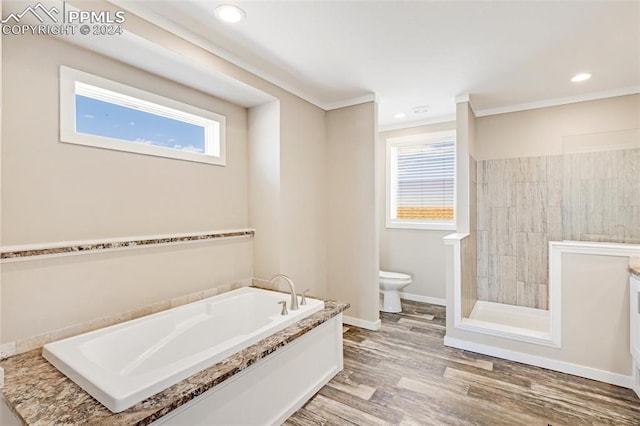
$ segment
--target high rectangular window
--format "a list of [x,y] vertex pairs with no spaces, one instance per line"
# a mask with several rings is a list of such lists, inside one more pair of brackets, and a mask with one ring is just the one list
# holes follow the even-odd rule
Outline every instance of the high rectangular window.
[[430,133],[398,138],[387,139],[387,184],[386,225],[390,228],[438,229],[455,230],[455,131]]
[[221,165],[225,165],[225,117],[221,115],[119,83],[63,66],[60,70],[61,140],[63,142],[191,161]]

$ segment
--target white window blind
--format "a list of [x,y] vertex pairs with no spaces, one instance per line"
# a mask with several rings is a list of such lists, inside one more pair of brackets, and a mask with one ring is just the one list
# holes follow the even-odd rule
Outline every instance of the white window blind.
[[432,228],[450,229],[454,226],[455,184],[455,132],[444,132],[436,134],[427,134],[405,140],[389,139],[388,144],[388,204],[387,227]]

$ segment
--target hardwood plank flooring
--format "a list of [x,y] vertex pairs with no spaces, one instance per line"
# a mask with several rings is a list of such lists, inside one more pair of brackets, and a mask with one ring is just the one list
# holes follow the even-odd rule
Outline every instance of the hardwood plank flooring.
[[344,370],[335,377],[306,404],[284,423],[289,426],[332,425],[392,425],[415,426],[436,425],[549,426],[605,425],[640,426],[640,399],[631,390],[586,379],[444,346],[445,322],[445,307],[403,300],[403,314],[381,314],[382,328],[374,332],[351,326],[344,326]]

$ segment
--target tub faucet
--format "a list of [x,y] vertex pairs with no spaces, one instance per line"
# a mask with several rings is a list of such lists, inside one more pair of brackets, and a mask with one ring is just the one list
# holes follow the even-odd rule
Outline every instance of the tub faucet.
[[290,309],[293,310],[298,310],[299,308],[297,296],[294,285],[293,281],[287,276],[283,274],[278,274],[271,278],[269,282],[275,282],[278,278],[282,278],[283,279],[289,284],[291,297],[291,302]]

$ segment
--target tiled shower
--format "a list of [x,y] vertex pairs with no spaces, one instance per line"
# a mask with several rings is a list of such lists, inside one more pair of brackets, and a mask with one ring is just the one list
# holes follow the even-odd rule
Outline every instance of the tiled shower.
[[640,243],[640,152],[638,131],[630,131],[631,146],[616,146],[612,144],[573,151],[566,144],[563,155],[477,161],[476,191],[477,213],[476,217],[477,261],[477,300],[542,309],[548,309],[548,241],[572,240],[629,243]]

